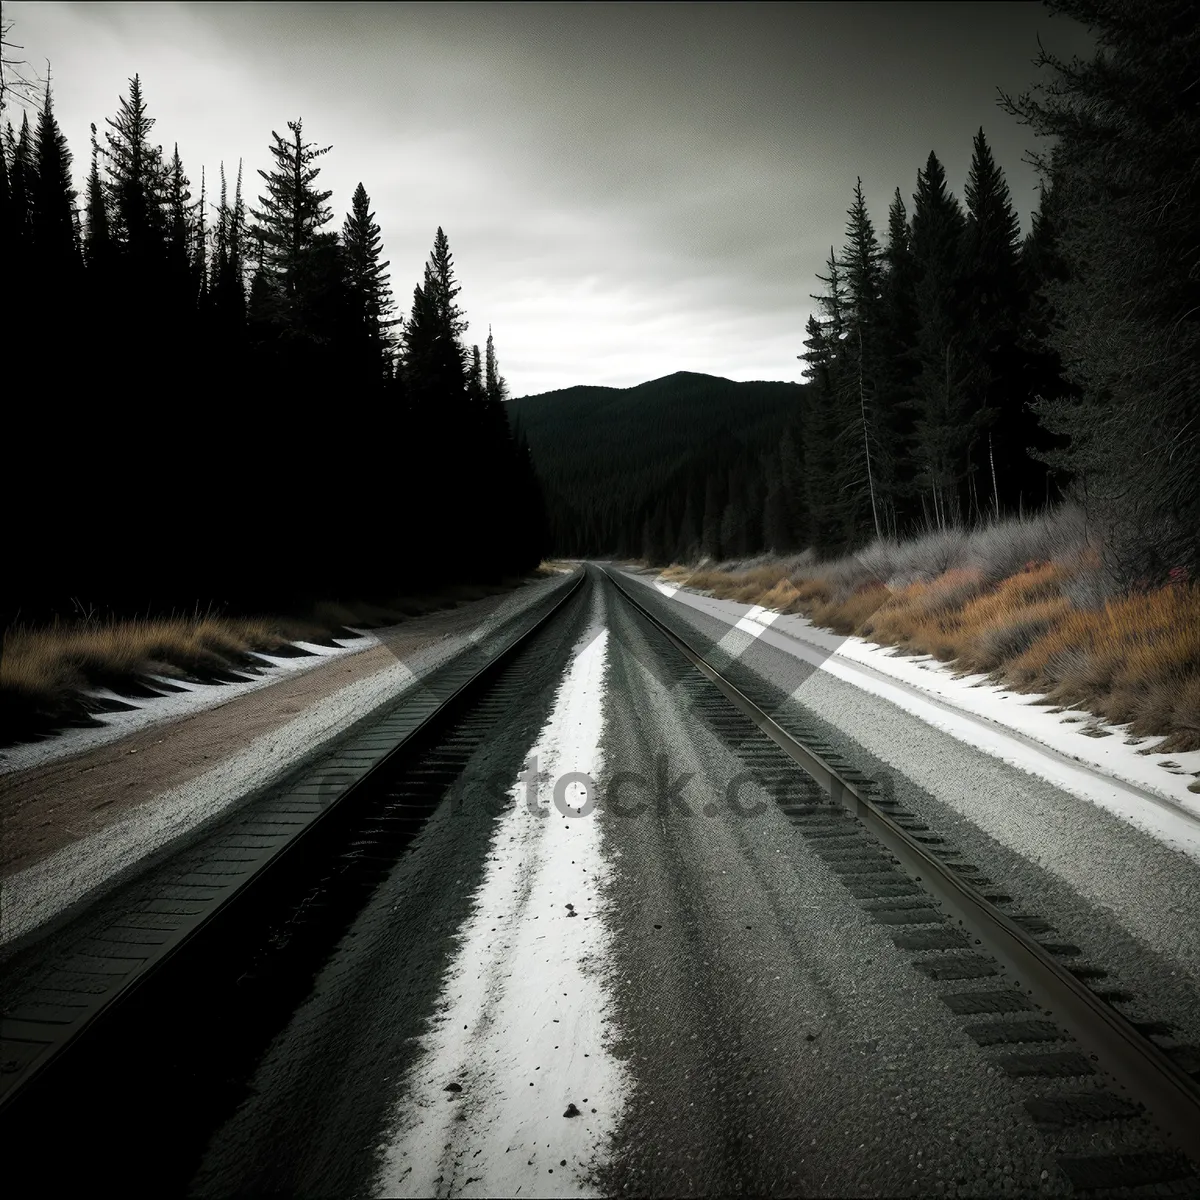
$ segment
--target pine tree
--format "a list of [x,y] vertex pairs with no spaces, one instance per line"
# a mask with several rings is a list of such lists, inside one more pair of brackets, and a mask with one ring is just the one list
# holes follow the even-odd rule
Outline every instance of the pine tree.
[[841,269],[831,246],[827,275],[816,277],[827,286],[824,294],[811,296],[819,305],[823,318],[809,317],[804,355],[798,356],[806,362],[805,375],[809,385],[803,394],[805,497],[810,523],[808,534],[811,544],[821,553],[846,547],[848,529],[845,489],[853,485],[846,441],[860,427],[848,410],[848,376],[843,345],[848,334],[846,293]]
[[778,453],[768,452],[762,457],[760,470],[765,483],[762,520],[763,540],[762,549],[780,553],[792,549]]
[[186,177],[176,142],[168,168],[168,181],[166,197],[168,222],[167,245],[167,268],[172,297],[181,315],[193,307],[195,299],[192,263],[189,254],[193,235],[192,230],[196,205],[191,203],[190,180]]
[[13,242],[13,222],[14,218],[7,148],[4,140],[0,139],[0,261],[11,262]]
[[139,78],[136,74],[130,82],[129,97],[120,97],[117,119],[105,118],[112,131],[105,134],[108,146],[99,150],[106,160],[107,175],[106,190],[111,201],[110,216],[111,237],[120,259],[125,264],[127,285],[147,296],[155,296],[162,277],[166,254],[167,220],[165,204],[168,187],[168,169],[162,159],[161,147],[152,146],[148,139],[156,120],[148,117]]
[[[244,279],[245,263],[246,214],[242,193],[242,164],[240,159],[233,206],[229,205],[223,161],[220,166],[220,195],[215,232],[215,248],[210,287],[210,302],[216,325],[224,339],[237,341],[247,318],[247,304]],[[274,277],[263,271],[261,275],[256,301],[256,310],[262,319],[282,318],[281,308],[276,302],[280,291],[274,284]]]
[[[1033,398],[1028,407],[1034,421],[1032,436],[1026,446],[1031,456],[1047,470],[1040,499],[1045,503],[1059,497],[1071,483],[1076,470],[1068,431],[1076,426],[1070,418],[1053,433],[1037,415],[1079,405],[1082,395],[1079,387],[1066,381],[1062,356],[1053,344],[1057,315],[1046,289],[1063,284],[1070,276],[1059,246],[1061,216],[1052,187],[1044,180],[1039,188],[1039,201],[1031,217],[1031,228],[1022,245],[1019,263],[1022,289],[1027,298],[1018,347],[1022,378],[1018,388],[1022,395]],[[1035,504],[1039,498],[1035,488],[1029,499]],[[1023,508],[1024,497],[1018,494],[1018,509]],[[1053,415],[1048,423],[1057,424]]]
[[107,197],[100,174],[98,162],[100,150],[96,138],[96,127],[94,123],[90,126],[91,131],[92,159],[87,188],[86,213],[86,230],[84,242],[84,259],[94,283],[95,276],[104,273],[111,259],[112,241],[108,213]]
[[198,307],[203,312],[207,312],[209,303],[209,276],[206,175],[202,165],[201,190],[191,230],[191,240],[189,250],[189,262],[192,293]]
[[333,147],[315,149],[315,144],[303,141],[302,120],[286,122],[293,138],[287,142],[273,129],[274,144],[269,148],[275,159],[275,169],[269,173],[260,169],[258,173],[267,183],[267,193],[259,197],[260,208],[249,211],[258,223],[255,232],[262,248],[264,265],[276,279],[289,306],[299,302],[298,276],[304,251],[310,248],[318,231],[333,218],[333,211],[325,205],[333,191],[317,191],[314,185],[321,168],[311,165]]
[[497,403],[501,403],[508,398],[508,393],[506,381],[499,373],[492,332],[489,324],[489,331],[486,347],[486,361],[485,390],[488,397]]
[[397,341],[391,329],[401,323],[393,318],[394,306],[388,281],[383,273],[390,264],[379,260],[382,248],[380,227],[375,223],[375,214],[369,211],[370,200],[360,181],[353,195],[351,212],[345,219],[342,232],[349,280],[375,377],[386,376],[390,371]]
[[[879,329],[882,317],[882,253],[864,201],[860,177],[856,183],[853,205],[848,213],[847,242],[841,263],[846,290],[847,326],[845,381],[850,395],[845,414],[856,418],[848,425],[843,452],[850,488],[846,498],[850,501],[845,521],[847,539],[852,542],[863,535],[865,522],[869,519],[876,537],[882,536],[881,515],[883,500],[877,489],[883,437],[877,414],[878,397]],[[849,429],[856,427],[854,437],[849,436]],[[865,496],[870,508],[861,503]]]
[[944,170],[933,151],[919,174],[912,221],[912,250],[920,274],[916,293],[919,325],[917,347],[920,372],[917,379],[915,437],[918,460],[918,483],[929,524],[941,528],[961,520],[964,510],[962,486],[970,470],[969,455],[978,435],[965,386],[968,369],[961,311],[962,274],[960,253],[964,219],[957,199],[946,190]]
[[471,360],[468,370],[467,387],[468,396],[474,406],[482,406],[487,399],[483,381],[483,369],[479,345],[473,345]]
[[275,171],[258,171],[267,184],[267,193],[259,197],[260,208],[249,210],[257,223],[252,233],[258,244],[259,265],[255,273],[247,321],[260,369],[269,375],[282,371],[290,388],[309,390],[339,385],[354,368],[353,347],[357,333],[348,261],[334,234],[320,231],[334,216],[325,202],[333,192],[316,190],[315,182],[321,170],[314,161],[329,151],[304,140],[301,120],[287,122],[293,137],[287,142],[272,130]]
[[11,257],[7,260],[6,271],[16,278],[24,278],[33,260],[32,210],[34,193],[36,189],[36,165],[27,112],[23,112],[20,136],[15,136],[10,122],[6,129],[6,149],[9,165]]
[[911,244],[911,230],[901,193],[897,187],[889,212],[888,238],[883,254],[882,302],[880,312],[877,415],[879,423],[881,490],[885,496],[884,523],[889,536],[895,537],[913,525],[916,515],[913,506],[915,470],[913,464],[915,382],[918,374],[916,289],[919,273]]
[[414,287],[412,310],[402,334],[404,380],[411,402],[421,409],[434,404],[442,412],[445,405],[465,401],[466,372],[461,349],[446,320],[444,309],[439,303],[436,288],[426,267],[426,284]]
[[994,162],[981,128],[974,140],[974,151],[966,188],[967,213],[963,239],[964,299],[964,347],[971,370],[964,380],[965,408],[981,434],[972,465],[974,476],[985,480],[980,490],[989,498],[981,506],[976,495],[976,512],[982,506],[998,517],[1002,507],[1016,507],[1017,496],[1028,484],[1031,469],[1024,448],[1033,435],[1020,392],[1020,365],[1016,347],[1024,302],[1019,269],[1019,224],[1003,175]]
[[1052,152],[1037,161],[1061,219],[1055,240],[1066,278],[1046,280],[1046,296],[1056,318],[1050,341],[1061,357],[1073,395],[1043,398],[1036,408],[1051,432],[1070,439],[1064,456],[1092,515],[1102,521],[1110,567],[1123,581],[1163,578],[1175,567],[1200,569],[1200,357],[1200,136],[1200,90],[1195,86],[1200,36],[1194,5],[1184,0],[1156,0],[1132,7],[1109,0],[1050,0],[1050,9],[1078,20],[1093,31],[1099,48],[1093,60],[1067,64],[1043,52],[1037,62],[1055,73],[1040,99],[1001,97],[1004,108],[1040,135],[1056,138]]
[[545,501],[527,438],[523,433],[516,442],[516,509],[521,515],[521,521],[515,530],[510,530],[509,535],[513,548],[510,553],[516,569],[531,569],[537,565],[548,550],[548,523]]
[[425,269],[424,288],[434,304],[440,323],[450,331],[450,336],[457,342],[467,326],[467,322],[454,300],[461,290],[455,281],[453,259],[444,230],[438,226],[431,255]]
[[742,470],[734,468],[730,471],[728,499],[721,516],[720,535],[723,555],[727,558],[743,557],[747,554],[752,543],[751,522],[751,512],[746,493],[745,479]]
[[71,294],[76,285],[81,262],[76,209],[77,194],[72,183],[72,156],[53,112],[50,81],[47,77],[43,106],[39,112],[36,136],[33,145],[33,176],[29,199],[30,233],[38,268],[37,274],[45,296],[55,296],[60,302]]

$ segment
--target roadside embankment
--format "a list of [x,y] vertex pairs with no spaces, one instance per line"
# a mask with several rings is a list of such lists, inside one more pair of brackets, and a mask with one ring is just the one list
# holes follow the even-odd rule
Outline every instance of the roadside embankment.
[[1200,750],[1200,588],[1181,567],[1162,585],[1119,585],[1105,565],[1103,548],[1079,511],[1068,507],[1046,516],[1001,522],[977,531],[943,530],[903,543],[878,541],[857,554],[818,564],[807,554],[691,566],[672,564],[662,573],[664,581],[726,599],[808,619],[811,625],[945,663],[956,673],[982,676],[1055,711],[1092,715],[1093,736],[1105,736],[1094,726],[1124,727],[1128,737],[1155,739],[1142,753],[1176,754]]
[[142,700],[140,709],[112,714],[105,728],[73,730],[50,741],[14,747],[0,767],[0,820],[5,828],[0,863],[3,910],[0,914],[0,944],[13,940],[84,897],[136,870],[139,864],[254,792],[265,788],[319,754],[348,729],[392,701],[454,655],[485,638],[566,581],[564,573],[549,572],[513,589],[365,635],[348,647],[334,646],[309,658],[284,660],[251,682],[197,687],[163,698]]

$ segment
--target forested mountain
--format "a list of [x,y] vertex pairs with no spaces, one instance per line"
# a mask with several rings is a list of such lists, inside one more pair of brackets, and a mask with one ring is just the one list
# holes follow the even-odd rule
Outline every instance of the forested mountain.
[[551,543],[560,553],[641,555],[653,559],[737,556],[810,547],[820,554],[845,554],[875,537],[893,537],[1040,508],[1059,498],[1076,473],[1075,460],[1061,454],[1067,430],[1038,421],[1032,405],[1067,401],[1079,391],[1065,376],[1041,296],[1050,273],[1059,270],[1052,225],[1040,211],[1023,242],[1004,178],[981,129],[976,136],[964,207],[947,189],[942,165],[933,152],[917,175],[911,217],[898,188],[891,202],[886,242],[879,244],[859,181],[855,186],[841,253],[831,247],[804,341],[805,383],[743,383],[682,372],[629,389],[578,387],[509,402],[510,420],[525,432],[539,464],[548,504]]
[[910,210],[897,187],[882,244],[870,220],[859,180],[848,208],[843,250],[831,248],[804,340],[805,385],[731,383],[679,374],[628,390],[577,388],[509,403],[510,414],[526,428],[546,484],[553,546],[561,552],[639,554],[658,561],[808,547],[823,555],[849,552],[871,541],[1031,511],[1071,492],[1101,532],[1108,566],[1125,586],[1183,576],[1200,568],[1200,241],[1200,85],[1200,19],[1186,0],[1156,0],[1134,7],[1105,0],[1049,0],[1048,6],[1093,29],[1100,48],[1094,61],[1065,63],[1041,54],[1050,77],[1031,94],[998,99],[1003,110],[1056,141],[1038,160],[1042,192],[1024,240],[1003,173],[978,130],[963,202],[951,193],[935,152],[917,172]]
[[1073,473],[1066,459],[1055,473],[1044,460],[1063,444],[1032,415],[1031,401],[1072,395],[1036,300],[1053,259],[1049,224],[1038,215],[1024,243],[1004,180],[981,129],[975,140],[965,211],[948,189],[935,153],[918,173],[911,218],[897,188],[882,247],[868,215],[860,180],[854,190],[841,254],[831,248],[803,343],[806,383],[743,383],[682,372],[629,389],[578,387],[509,402],[510,419],[526,433],[539,465],[547,500],[552,545],[561,553],[642,555],[651,559],[725,557],[811,547],[820,554],[842,554],[877,536],[892,537],[1044,506],[1057,498]]
[[321,148],[308,140],[300,119],[271,134],[271,170],[260,170],[257,202],[246,199],[241,163],[231,189],[222,163],[218,190],[201,174],[198,190],[185,172],[178,145],[165,155],[137,76],[100,138],[93,124],[90,171],[82,198],[72,185],[72,154],[54,116],[52,88],[46,83],[35,120],[6,121],[0,165],[0,251],[5,267],[5,467],[0,492],[5,560],[0,619],[34,621],[81,609],[125,615],[215,606],[233,611],[288,609],[322,598],[386,599],[408,587],[493,578],[537,565],[543,546],[541,503],[527,450],[512,438],[502,409],[505,388],[489,333],[485,379],[478,346],[468,347],[448,239],[440,227],[407,318],[396,317],[368,192],[360,182],[337,234],[330,192],[319,186]]
[[[764,513],[783,457],[788,461],[789,483],[795,486],[795,443],[801,386],[787,383],[739,382],[703,374],[680,372],[629,388],[582,386],[510,400],[507,407],[514,428],[527,438],[544,485],[552,543],[564,554],[611,553],[663,556],[695,552],[706,545],[710,552],[742,553],[762,543]],[[781,510],[770,533],[788,546],[800,535]],[[726,535],[721,539],[720,526],[728,508]],[[706,517],[710,537],[704,540]]]

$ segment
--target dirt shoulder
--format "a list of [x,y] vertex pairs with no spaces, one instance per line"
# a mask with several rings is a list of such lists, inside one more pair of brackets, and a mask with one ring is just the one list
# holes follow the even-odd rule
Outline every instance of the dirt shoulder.
[[376,632],[380,643],[281,677],[278,682],[167,722],[155,724],[106,745],[0,777],[0,878],[7,878],[65,847],[93,835],[125,816],[129,811],[200,774],[317,705],[342,688],[373,675],[447,637],[468,633],[513,596],[504,592]]

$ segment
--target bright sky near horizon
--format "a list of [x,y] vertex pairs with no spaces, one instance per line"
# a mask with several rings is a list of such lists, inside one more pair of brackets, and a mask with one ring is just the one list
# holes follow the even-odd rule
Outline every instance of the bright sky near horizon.
[[[70,144],[80,195],[89,165],[89,122],[103,130],[135,72],[140,74],[156,143],[178,148],[197,195],[203,165],[212,199],[223,159],[231,190],[242,158],[245,193],[256,207],[273,131],[301,117],[306,138],[332,150],[318,161],[338,232],[360,179],[377,215],[398,307],[406,315],[439,224],[450,238],[471,342],[483,343],[492,324],[501,369],[515,397],[583,383],[625,387],[685,369],[738,379],[799,380],[804,329],[831,244],[840,252],[855,179],[859,175],[881,241],[896,186],[910,209],[918,169],[934,149],[961,201],[975,132],[982,126],[1011,187],[1024,231],[1036,201],[1036,173],[1022,158],[1038,140],[996,105],[998,86],[1015,96],[1049,74],[1034,67],[1039,42],[1062,57],[1092,53],[1088,31],[1036,3],[450,3],[414,4],[6,3],[16,54],[42,79],[49,59],[57,116]],[[4,114],[19,124],[19,105]]]

